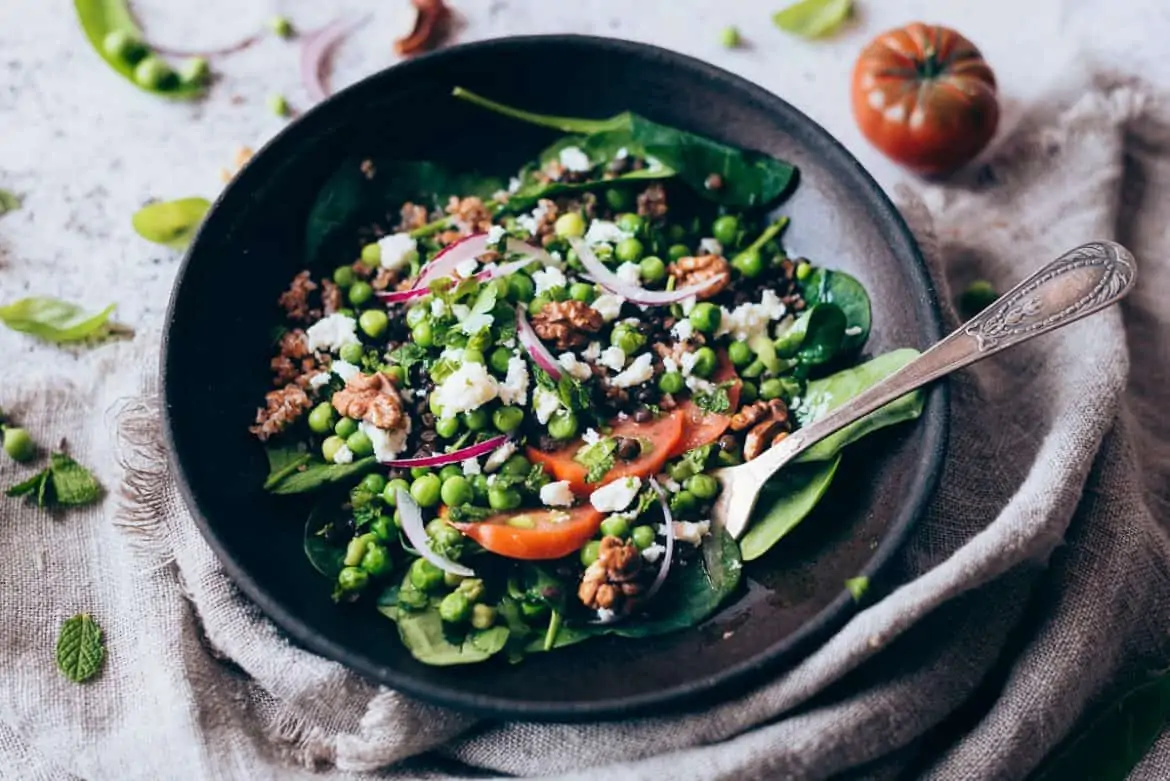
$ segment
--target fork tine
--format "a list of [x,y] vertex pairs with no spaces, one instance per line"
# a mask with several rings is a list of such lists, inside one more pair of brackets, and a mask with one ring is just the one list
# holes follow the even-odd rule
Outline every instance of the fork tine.
[[721,492],[712,509],[712,522],[716,528],[724,528],[733,538],[738,540],[746,530],[760,489],[759,480],[754,471],[744,465],[716,470],[712,475],[720,482]]

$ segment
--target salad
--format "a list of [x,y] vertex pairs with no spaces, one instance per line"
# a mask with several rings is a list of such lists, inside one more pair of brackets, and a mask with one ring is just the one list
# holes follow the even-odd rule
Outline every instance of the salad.
[[781,160],[731,147],[627,113],[600,120],[532,115],[457,88],[455,96],[508,117],[565,133],[507,182],[426,163],[355,157],[326,182],[307,222],[307,265],[278,300],[285,317],[274,338],[273,385],[250,431],[266,445],[271,470],[264,487],[275,494],[313,495],[304,532],[305,554],[330,583],[335,601],[377,610],[396,623],[401,639],[417,659],[435,666],[479,662],[499,655],[512,661],[601,635],[646,636],[693,626],[710,616],[739,586],[743,562],[759,558],[807,515],[830,484],[845,447],[868,432],[919,415],[923,396],[914,393],[820,443],[767,487],[752,526],[739,544],[710,523],[710,509],[721,488],[713,470],[745,462],[911,359],[915,351],[902,350],[862,361],[871,315],[869,298],[858,280],[790,253],[781,242],[787,219],[771,211],[795,184],[795,169]]

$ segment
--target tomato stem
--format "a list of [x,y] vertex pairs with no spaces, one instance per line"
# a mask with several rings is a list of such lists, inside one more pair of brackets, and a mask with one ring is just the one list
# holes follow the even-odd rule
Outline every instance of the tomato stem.
[[933,47],[929,47],[925,50],[923,59],[917,65],[918,75],[924,79],[932,79],[941,74],[944,69],[936,56],[936,52]]

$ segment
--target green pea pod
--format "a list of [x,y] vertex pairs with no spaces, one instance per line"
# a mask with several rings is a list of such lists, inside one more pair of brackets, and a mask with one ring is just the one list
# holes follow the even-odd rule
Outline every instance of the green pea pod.
[[178,99],[195,99],[204,92],[205,82],[185,82],[167,67],[163,72],[156,67],[151,79],[136,78],[136,71],[142,62],[159,63],[148,51],[143,43],[143,36],[131,13],[128,0],[74,0],[75,9],[82,28],[92,47],[109,66],[137,87],[151,93]]

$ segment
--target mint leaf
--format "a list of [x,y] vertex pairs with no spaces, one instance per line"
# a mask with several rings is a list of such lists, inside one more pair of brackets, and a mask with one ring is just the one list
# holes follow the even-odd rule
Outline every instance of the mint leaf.
[[59,670],[73,682],[81,683],[93,678],[99,671],[106,656],[100,627],[88,614],[82,613],[66,620],[62,625],[56,647],[56,659]]
[[565,372],[557,383],[557,393],[563,405],[568,409],[574,411],[584,411],[591,408],[591,400],[589,392],[582,383]]
[[206,198],[192,197],[170,201],[151,203],[137,211],[132,218],[132,224],[136,232],[143,238],[151,242],[177,249],[183,248],[189,243],[210,207],[210,203]]
[[693,395],[692,399],[696,405],[707,412],[717,414],[729,411],[731,407],[728,390],[734,383],[729,382],[720,384],[711,390],[698,392]]
[[6,496],[15,498],[17,497],[36,494],[38,506],[43,506],[42,498],[49,480],[51,470],[47,469],[35,474],[27,480],[11,487],[6,490]]
[[13,330],[29,334],[48,341],[60,343],[79,341],[97,333],[105,327],[116,306],[111,305],[96,314],[87,313],[80,307],[72,303],[45,297],[30,297],[0,308],[0,321]]
[[582,447],[574,457],[575,461],[586,467],[588,471],[585,479],[587,483],[597,483],[614,467],[617,447],[617,439],[610,437],[604,437],[595,443]]
[[67,455],[60,453],[53,453],[50,457],[50,468],[53,493],[55,503],[64,506],[80,506],[90,504],[98,500],[102,493],[101,486],[91,473]]

